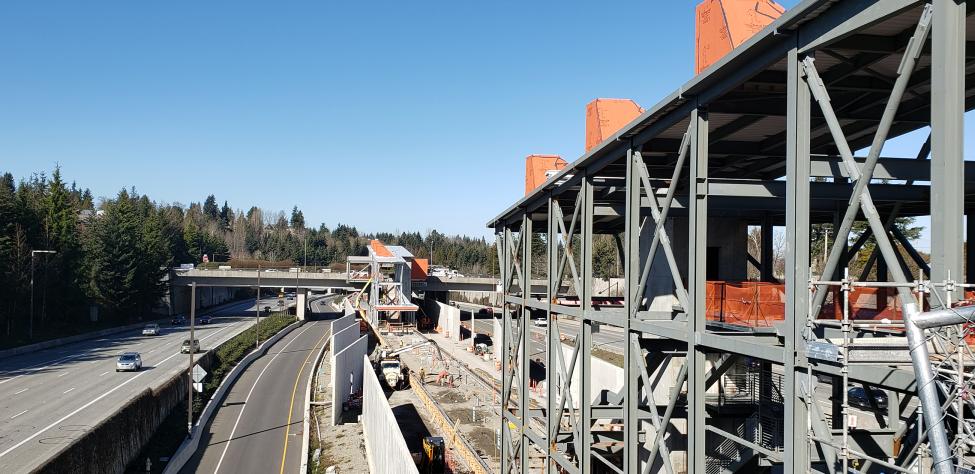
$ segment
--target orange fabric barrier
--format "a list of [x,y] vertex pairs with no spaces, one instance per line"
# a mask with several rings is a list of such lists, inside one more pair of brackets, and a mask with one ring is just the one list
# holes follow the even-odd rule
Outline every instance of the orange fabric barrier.
[[764,282],[736,282],[708,281],[706,287],[706,305],[707,319],[731,324],[755,327],[767,327],[772,325],[774,321],[784,320],[785,306],[785,296],[784,285]]

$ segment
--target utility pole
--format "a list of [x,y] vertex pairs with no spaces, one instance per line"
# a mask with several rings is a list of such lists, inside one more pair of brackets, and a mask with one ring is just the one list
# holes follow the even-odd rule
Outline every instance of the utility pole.
[[260,313],[261,310],[260,305],[260,291],[261,287],[260,283],[261,271],[261,267],[258,263],[257,278],[257,291],[255,303],[255,307],[256,323],[255,327],[256,341],[255,349],[258,349],[260,345],[260,337],[259,333]]
[[37,254],[55,254],[58,252],[51,250],[31,250],[31,266],[30,289],[30,303],[29,326],[29,340],[33,339],[34,298],[34,280],[35,260]]
[[196,282],[192,282],[191,287],[190,327],[189,346],[189,365],[187,373],[188,379],[188,407],[187,411],[188,419],[188,438],[192,438],[193,434],[193,393],[194,389],[193,370],[194,363],[195,341],[194,332],[196,305]]

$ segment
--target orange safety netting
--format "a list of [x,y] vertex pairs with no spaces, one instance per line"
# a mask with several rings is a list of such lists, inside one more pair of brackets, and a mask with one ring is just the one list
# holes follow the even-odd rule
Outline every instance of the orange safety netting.
[[764,327],[771,326],[774,321],[783,320],[785,311],[785,296],[784,285],[764,282],[738,282],[708,281],[706,285],[706,314],[708,320],[753,327]]

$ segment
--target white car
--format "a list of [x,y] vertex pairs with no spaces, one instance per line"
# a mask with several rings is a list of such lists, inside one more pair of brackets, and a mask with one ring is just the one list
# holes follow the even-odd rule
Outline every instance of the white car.
[[127,352],[120,355],[117,360],[116,367],[116,372],[123,371],[139,371],[142,367],[141,355],[137,352]]
[[145,326],[142,331],[142,335],[151,336],[159,335],[160,328],[158,324],[153,323]]
[[537,327],[545,327],[549,324],[548,323],[547,319],[541,318],[543,319],[534,319],[532,320],[532,324]]

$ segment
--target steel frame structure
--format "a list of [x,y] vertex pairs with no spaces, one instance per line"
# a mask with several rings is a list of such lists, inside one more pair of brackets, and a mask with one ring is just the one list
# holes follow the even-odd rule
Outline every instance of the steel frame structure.
[[[963,422],[965,407],[951,402],[971,388],[971,364],[959,357],[953,386],[937,379],[943,371],[928,353],[932,334],[914,323],[923,307],[911,288],[931,292],[930,308],[950,307],[962,285],[964,214],[975,201],[966,197],[966,185],[975,179],[963,157],[964,112],[975,107],[975,82],[966,89],[966,81],[975,71],[975,53],[965,52],[973,36],[965,0],[806,0],[489,222],[496,231],[504,299],[502,348],[502,463],[504,472],[732,472],[741,467],[774,466],[782,472],[838,472],[836,445],[845,455],[872,450],[865,469],[902,470],[923,460],[936,473],[947,474],[970,453],[972,434]],[[760,268],[763,280],[773,281],[771,244],[774,226],[786,228],[785,315],[771,331],[731,331],[706,320],[706,294],[709,219],[716,217],[734,218],[762,228],[762,256],[748,260]],[[871,366],[825,361],[809,354],[808,344],[833,337],[883,337],[891,334],[846,324],[840,331],[808,322],[823,303],[829,279],[851,284],[840,272],[848,258],[872,236],[877,250],[868,263],[898,291],[912,364]],[[914,399],[925,431],[900,453],[900,445],[912,442],[900,432],[857,433],[856,440],[825,425],[811,375],[832,380],[833,397],[853,383],[890,391],[903,409]],[[760,383],[760,402],[780,395],[780,441],[731,430],[707,399],[708,391],[728,369],[745,359],[763,367],[760,378],[781,373],[781,383]],[[593,304],[593,236],[600,234],[621,235],[620,256],[624,263],[625,305],[621,310]],[[618,326],[624,333],[623,389],[592,398],[592,333],[600,325]],[[542,312],[549,321],[544,353],[546,397],[532,395],[529,317]],[[930,266],[892,224],[897,216],[930,215]],[[810,225],[831,222],[840,233],[830,250],[823,275],[815,278],[810,271]],[[890,158],[880,155],[887,140],[928,126],[931,134],[915,158]],[[674,290],[673,311],[652,310],[645,295],[650,274],[669,274]],[[738,464],[715,463],[717,445],[730,441],[742,459]],[[561,349],[565,318],[579,321],[568,358]],[[539,267],[532,260],[544,261],[545,294],[524,289]],[[905,273],[905,254],[925,269],[930,281]],[[869,227],[854,244],[848,244],[852,225],[859,220]],[[568,292],[579,298],[579,307],[558,304]],[[673,462],[671,450],[686,451],[685,465]],[[968,268],[975,268],[975,252],[968,252]],[[912,416],[891,409],[891,419]],[[661,377],[668,363],[679,369]],[[536,251],[538,239],[545,244],[544,256]]]

